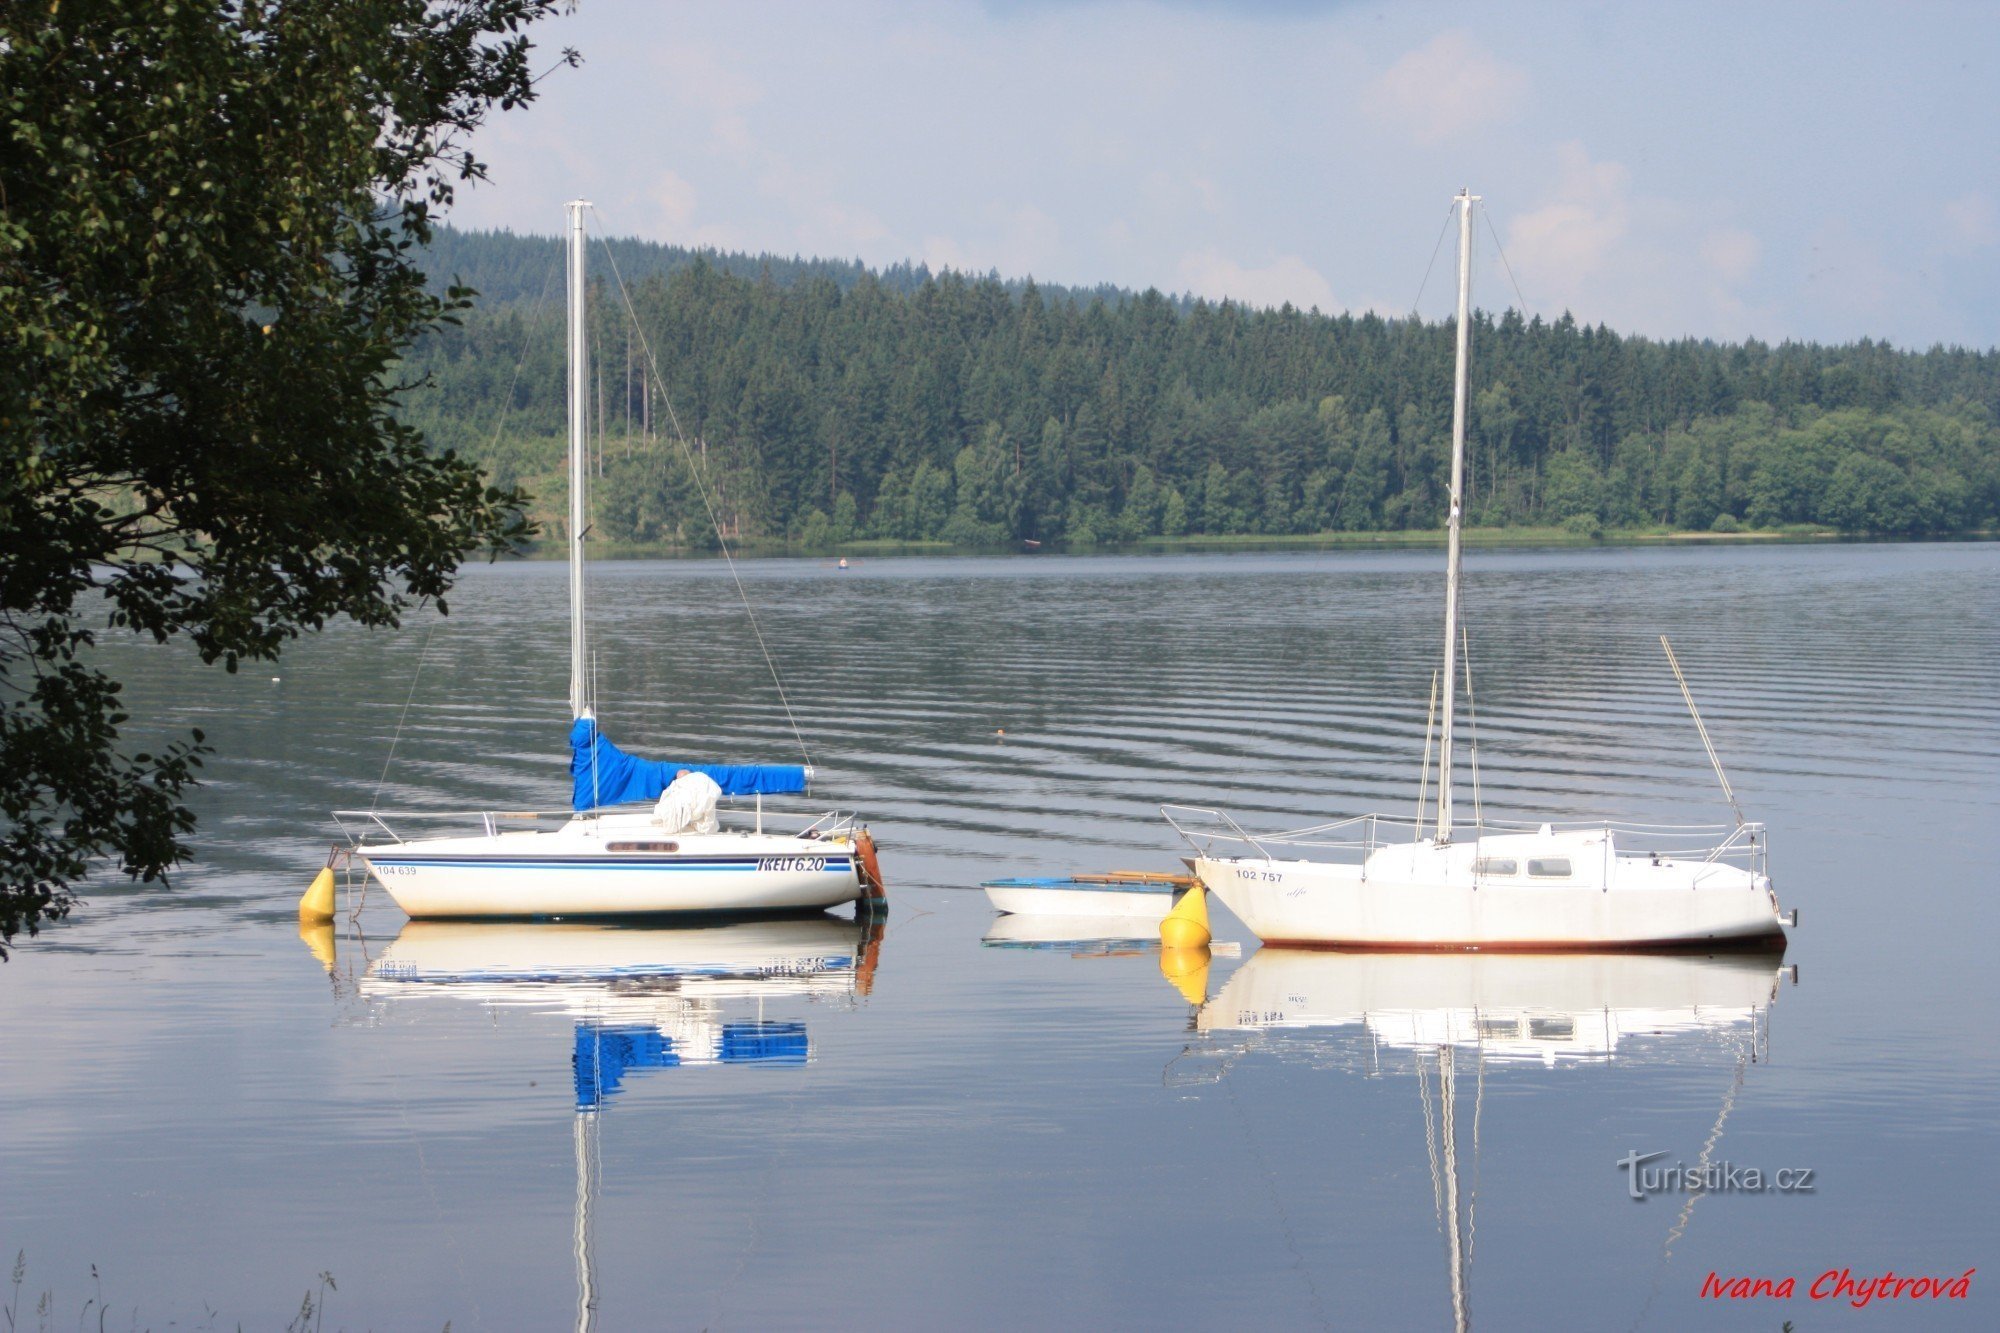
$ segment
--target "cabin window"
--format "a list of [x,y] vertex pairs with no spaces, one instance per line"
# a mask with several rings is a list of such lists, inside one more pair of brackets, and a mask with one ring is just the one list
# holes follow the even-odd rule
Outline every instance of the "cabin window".
[[678,843],[672,841],[610,842],[607,849],[611,852],[671,853],[679,851]]
[[1479,1030],[1482,1038],[1488,1040],[1513,1040],[1519,1037],[1518,1022],[1513,1018],[1480,1017]]
[[1534,1039],[1570,1041],[1575,1039],[1575,1020],[1569,1016],[1531,1018],[1529,1024],[1530,1037]]
[[1569,858],[1537,858],[1528,860],[1528,873],[1531,877],[1550,878],[1569,878],[1572,874],[1572,866]]
[[1474,869],[1477,876],[1512,876],[1518,874],[1518,863],[1516,859],[1506,858],[1483,857],[1476,860]]

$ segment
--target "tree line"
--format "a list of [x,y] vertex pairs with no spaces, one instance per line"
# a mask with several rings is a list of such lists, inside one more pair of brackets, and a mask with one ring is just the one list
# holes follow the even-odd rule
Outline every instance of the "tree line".
[[[1253,307],[1113,289],[1071,290],[904,266],[878,275],[858,263],[723,255],[616,241],[616,282],[598,254],[592,302],[596,524],[612,540],[704,546],[714,539],[695,473],[704,477],[727,534],[823,546],[861,538],[982,544],[1426,529],[1441,525],[1448,478],[1453,338],[1451,323]],[[1512,312],[1474,315],[1466,513],[1474,525],[1723,531],[1807,526],[1902,535],[1987,529],[2000,519],[2000,355],[1950,346],[1910,353],[1870,339],[1840,346],[1657,340]],[[442,232],[429,268],[502,292],[416,347],[404,371],[429,382],[405,407],[414,426],[538,495],[538,510],[559,527],[563,505],[563,358],[558,244],[548,239]]]

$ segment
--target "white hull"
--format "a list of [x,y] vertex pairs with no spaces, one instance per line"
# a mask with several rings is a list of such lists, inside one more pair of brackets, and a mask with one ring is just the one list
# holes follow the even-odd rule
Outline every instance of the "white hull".
[[987,881],[981,886],[996,909],[1004,913],[1057,917],[1125,918],[1136,924],[1156,924],[1170,911],[1178,895],[1193,885],[1189,877],[1156,872],[1115,871],[1104,873],[1080,873],[1064,877],[1014,878]]
[[[1737,946],[1784,939],[1774,892],[1767,877],[1733,864],[1617,854],[1611,833],[1603,832],[1503,836],[1439,848],[1427,842],[1380,848],[1358,863],[1206,856],[1195,860],[1196,875],[1265,943],[1349,948],[1565,950],[1647,947]],[[1567,875],[1529,876],[1525,868],[1567,868]],[[1512,874],[1485,874],[1482,867],[1511,864]]]
[[560,830],[431,839],[358,847],[355,854],[411,918],[630,917],[703,913],[724,914],[821,910],[863,897],[855,846],[848,837],[814,838],[732,831],[666,836],[643,815],[575,819]]

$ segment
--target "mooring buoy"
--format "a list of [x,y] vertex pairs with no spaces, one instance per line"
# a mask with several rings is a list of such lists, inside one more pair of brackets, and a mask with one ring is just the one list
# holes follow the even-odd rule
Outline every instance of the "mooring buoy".
[[1193,886],[1184,892],[1180,899],[1160,922],[1160,940],[1165,949],[1204,949],[1212,938],[1206,904],[1206,887],[1197,880]]

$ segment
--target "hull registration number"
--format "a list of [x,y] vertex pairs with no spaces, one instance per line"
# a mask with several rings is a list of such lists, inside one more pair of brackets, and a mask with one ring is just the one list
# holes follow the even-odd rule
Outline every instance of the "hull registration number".
[[826,857],[789,856],[760,857],[757,867],[760,871],[800,872],[815,872],[825,870]]

